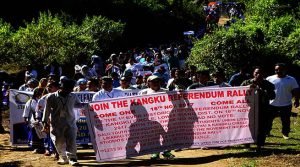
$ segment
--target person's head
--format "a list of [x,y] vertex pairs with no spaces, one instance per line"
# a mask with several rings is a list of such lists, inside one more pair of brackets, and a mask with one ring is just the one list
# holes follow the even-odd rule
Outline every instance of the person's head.
[[128,61],[129,64],[133,65],[135,62],[134,58],[129,58]]
[[155,58],[159,60],[163,59],[162,58],[162,54],[160,52],[156,52],[158,53],[155,53]]
[[175,78],[175,74],[178,69],[176,68],[172,68],[170,74],[171,78]]
[[90,68],[86,65],[83,65],[81,69],[82,73],[84,74],[88,73],[89,69]]
[[27,82],[28,87],[33,89],[37,87],[38,87],[39,82],[37,81],[39,80],[37,80],[33,78],[31,79]]
[[80,91],[86,90],[87,86],[87,80],[85,78],[81,78],[77,81],[77,85],[79,86]]
[[155,75],[150,75],[152,76],[149,76],[147,80],[148,82],[149,88],[151,88],[153,90],[158,91],[161,87],[161,78]]
[[96,79],[90,79],[89,81],[88,79],[87,86],[88,91],[93,91],[94,92],[98,91],[98,80]]
[[75,84],[75,82],[74,81],[70,79],[68,79],[64,80],[61,84],[61,88],[62,92],[66,93],[67,94],[72,92],[74,88]]
[[42,88],[37,88],[39,87],[35,88],[33,91],[33,94],[32,99],[39,99],[42,95],[44,91],[44,89]]
[[138,85],[143,83],[143,76],[140,75],[136,77],[136,84]]
[[199,81],[198,77],[196,76],[198,75],[193,75],[192,78],[192,82],[194,83],[198,83]]
[[199,71],[198,74],[199,82],[202,84],[206,84],[210,79],[210,75],[208,70],[202,70],[204,71]]
[[68,80],[68,77],[64,76],[61,76],[59,79],[59,83],[61,83],[65,81],[66,80]]
[[254,80],[258,81],[259,80],[263,80],[264,76],[263,75],[263,71],[261,67],[255,67],[253,73]]
[[283,63],[278,63],[276,64],[275,65],[275,72],[279,78],[285,77],[287,74],[287,68],[285,64]]
[[60,82],[54,81],[56,82],[49,82],[47,85],[47,89],[49,93],[52,93],[57,91],[58,89],[59,91],[59,86],[60,88],[59,83]]
[[75,73],[80,73],[81,71],[81,66],[79,65],[75,65],[74,70],[75,68]]
[[39,83],[39,87],[44,88],[47,86],[48,80],[47,78],[42,78]]
[[105,90],[107,91],[111,91],[113,87],[112,82],[113,84],[113,81],[111,77],[105,76],[103,77],[102,78],[102,83],[101,87]]
[[186,77],[185,76],[185,71],[183,70],[176,70],[175,73],[175,78],[177,79]]
[[133,75],[132,71],[130,70],[125,70],[123,76],[130,80],[132,79]]
[[216,71],[213,75],[213,79],[216,84],[220,84],[224,82],[225,80],[225,73],[221,70]]
[[130,87],[130,79],[123,76],[122,78],[121,76],[120,83],[121,87],[124,89],[126,89]]
[[119,78],[119,74],[117,72],[113,72],[110,74],[112,78],[113,79],[115,80]]

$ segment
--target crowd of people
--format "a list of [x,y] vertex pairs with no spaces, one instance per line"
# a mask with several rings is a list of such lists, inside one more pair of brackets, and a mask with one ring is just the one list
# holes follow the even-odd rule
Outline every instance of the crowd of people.
[[[224,70],[210,71],[206,70],[198,71],[195,66],[187,66],[185,61],[189,53],[185,45],[171,45],[170,47],[160,48],[149,48],[142,50],[134,50],[117,54],[112,53],[107,61],[103,61],[101,57],[96,55],[91,56],[91,63],[76,64],[74,67],[74,75],[72,76],[65,74],[63,68],[55,61],[43,69],[48,72],[48,77],[39,77],[39,72],[34,69],[31,65],[28,65],[25,75],[25,83],[18,88],[22,91],[33,91],[33,97],[26,103],[23,115],[25,122],[31,127],[28,140],[31,147],[35,153],[43,153],[46,155],[56,154],[58,157],[58,164],[77,164],[76,147],[76,135],[77,131],[75,115],[72,108],[76,105],[82,105],[78,99],[72,92],[79,92],[86,91],[95,92],[92,101],[99,101],[104,99],[120,97],[122,91],[130,89],[138,89],[140,94],[149,94],[160,92],[186,90],[209,87],[249,86],[256,89],[259,96],[259,130],[257,144],[257,148],[261,149],[265,142],[266,136],[270,135],[273,119],[279,114],[283,125],[282,130],[283,138],[288,140],[290,129],[290,120],[292,105],[292,98],[295,97],[294,107],[299,107],[299,87],[297,81],[292,77],[287,74],[287,68],[285,64],[279,63],[275,65],[275,74],[266,78],[261,67],[255,67],[252,74],[247,73],[245,67],[243,67],[227,81]],[[49,134],[44,140],[38,138],[34,127],[41,121],[44,127],[43,131],[49,132],[51,127],[51,132],[55,137],[56,141],[52,142]],[[162,155],[166,158],[173,158],[175,157],[170,150],[166,150]],[[152,159],[159,159],[161,154],[157,153],[151,156]]]

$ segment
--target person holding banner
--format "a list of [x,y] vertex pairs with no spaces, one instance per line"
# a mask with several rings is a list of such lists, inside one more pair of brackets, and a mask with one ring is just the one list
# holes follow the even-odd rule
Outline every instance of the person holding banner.
[[[141,95],[156,93],[162,92],[166,92],[168,90],[161,88],[161,84],[162,80],[161,78],[155,75],[151,75],[153,76],[149,76],[147,80],[149,85],[149,88],[142,90],[138,93]],[[173,159],[175,156],[170,152],[172,151],[166,150],[168,151],[164,151],[162,155],[163,155],[164,158],[169,159]],[[152,154],[151,157],[152,160],[159,160],[160,158],[160,153],[154,153],[156,154]]]
[[39,122],[38,117],[38,113],[35,111],[37,104],[38,101],[42,95],[43,91],[43,89],[39,88],[35,88],[37,89],[34,89],[32,98],[26,102],[24,110],[22,117],[23,117],[25,122],[28,126],[29,130],[28,137],[29,146],[33,149],[33,153],[44,153],[43,144],[43,140],[38,137],[36,130],[34,127],[38,125]]
[[[258,103],[259,105],[258,110],[259,110],[258,115],[258,126],[257,147],[257,151],[260,151],[262,146],[264,146],[266,138],[267,132],[266,133],[267,127],[267,121],[270,116],[268,112],[269,108],[270,108],[269,101],[275,98],[275,94],[274,90],[275,88],[273,84],[268,81],[264,79],[263,72],[263,70],[259,67],[255,67],[253,74],[253,78],[242,82],[241,86],[246,86],[250,85],[250,87],[256,89],[256,93],[258,94]],[[250,148],[250,145],[246,145],[246,147]]]
[[72,80],[68,79],[61,83],[61,89],[54,93],[48,95],[46,99],[46,103],[42,120],[44,125],[45,130],[50,128],[48,122],[51,113],[51,123],[52,129],[51,133],[56,137],[55,145],[59,156],[58,164],[61,165],[67,164],[78,165],[76,152],[77,152],[76,142],[77,128],[76,121],[76,117],[74,111],[74,105],[81,103],[79,99],[72,91],[76,83]]

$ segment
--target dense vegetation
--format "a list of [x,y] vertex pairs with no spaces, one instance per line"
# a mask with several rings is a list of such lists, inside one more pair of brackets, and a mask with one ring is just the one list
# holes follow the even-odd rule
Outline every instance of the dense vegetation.
[[109,48],[109,44],[114,40],[122,35],[124,24],[119,22],[115,22],[100,16],[86,17],[81,24],[76,24],[73,22],[67,22],[67,19],[58,16],[54,16],[50,13],[41,13],[38,19],[26,24],[25,26],[15,30],[7,23],[1,21],[0,38],[1,56],[0,61],[9,63],[12,62],[20,64],[29,63],[46,64],[55,59],[62,64],[71,60],[82,54],[86,54],[90,55],[105,49]]
[[[85,57],[97,54],[106,57],[112,52],[118,51],[124,48],[139,46],[144,46],[149,43],[156,44],[179,40],[182,36],[183,31],[193,29],[203,22],[202,1],[184,0],[103,0],[79,0],[65,1],[49,0],[37,1],[31,0],[27,1],[13,0],[8,2],[6,6],[0,6],[0,40],[0,64],[11,63],[21,64],[30,63],[44,65],[48,63],[55,58],[60,63],[65,63],[71,60],[75,61],[79,57]],[[28,6],[16,10],[15,5],[22,6]]]
[[[206,68],[214,70],[222,67],[228,74],[231,74],[241,66],[247,65],[251,67],[259,65],[272,70],[272,66],[277,62],[284,62],[290,65],[292,74],[293,73],[299,77],[297,70],[300,66],[299,57],[300,59],[300,26],[299,22],[300,14],[300,3],[292,0],[285,1],[281,0],[252,0],[248,1],[245,1],[246,7],[246,18],[245,23],[241,21],[231,25],[229,29],[222,28],[218,30],[214,31],[214,33],[206,36],[202,39],[195,42],[195,46],[189,59],[190,64],[198,65],[198,68]],[[268,72],[273,73],[273,71]]]

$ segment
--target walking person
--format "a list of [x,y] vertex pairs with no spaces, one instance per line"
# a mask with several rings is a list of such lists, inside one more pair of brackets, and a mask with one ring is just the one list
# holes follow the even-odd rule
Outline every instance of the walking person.
[[[144,89],[139,92],[140,95],[150,94],[162,92],[166,92],[168,90],[161,88],[161,86],[162,78],[158,77],[159,76],[152,75],[151,77],[150,75],[148,79],[147,79],[149,86],[149,88]],[[162,153],[163,157],[167,159],[173,159],[175,156],[172,154],[170,150],[167,150]],[[151,159],[154,160],[159,160],[160,158],[160,153],[155,153],[151,155]]]
[[61,89],[54,93],[48,95],[46,99],[46,103],[42,121],[43,121],[45,129],[49,129],[48,121],[51,114],[51,123],[52,129],[51,133],[55,136],[56,140],[55,141],[55,146],[59,155],[59,159],[57,163],[60,165],[68,164],[73,165],[78,165],[76,151],[77,153],[76,142],[77,128],[76,123],[76,119],[75,114],[73,110],[75,104],[79,104],[81,102],[75,94],[71,93],[74,87],[75,83],[73,80],[66,79],[68,80],[63,81],[61,85]]
[[[265,143],[267,133],[266,130],[268,125],[266,120],[268,120],[270,116],[268,112],[268,111],[270,107],[269,100],[271,100],[275,98],[275,94],[274,89],[275,91],[275,86],[271,83],[269,81],[265,80],[263,75],[263,71],[260,67],[256,67],[253,72],[253,78],[245,81],[240,85],[242,86],[246,86],[250,85],[250,88],[252,88],[256,89],[256,93],[258,94],[258,105],[259,103],[258,110],[258,126],[257,147],[257,151],[261,151],[261,147],[263,147]],[[246,147],[250,148],[250,145],[246,145]]]
[[270,76],[265,79],[267,80],[275,85],[275,91],[276,95],[275,99],[270,101],[270,118],[268,121],[268,127],[267,132],[270,132],[272,128],[272,123],[278,112],[281,119],[282,125],[282,134],[284,139],[289,139],[290,125],[290,121],[292,106],[292,100],[293,96],[295,97],[294,106],[296,109],[299,105],[299,86],[295,78],[291,76],[287,75],[287,68],[285,64],[283,63],[279,63],[275,65],[275,75]]
[[43,89],[39,88],[35,88],[33,92],[33,95],[31,99],[26,102],[23,113],[22,117],[23,117],[25,122],[28,126],[29,131],[28,132],[28,142],[29,146],[33,149],[33,153],[44,153],[43,143],[43,139],[40,139],[37,134],[36,131],[36,129],[34,128],[39,122],[40,121],[38,112],[36,112],[36,108],[38,101],[41,97],[43,92]]

